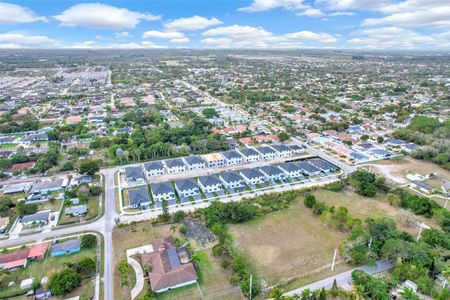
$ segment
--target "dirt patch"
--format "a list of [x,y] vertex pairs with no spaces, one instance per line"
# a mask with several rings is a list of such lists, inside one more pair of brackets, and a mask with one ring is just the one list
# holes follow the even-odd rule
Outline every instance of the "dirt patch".
[[184,223],[186,227],[186,238],[191,241],[194,241],[197,245],[197,246],[205,248],[206,247],[215,241],[215,238],[202,222],[200,220],[191,218],[186,218],[184,222]]

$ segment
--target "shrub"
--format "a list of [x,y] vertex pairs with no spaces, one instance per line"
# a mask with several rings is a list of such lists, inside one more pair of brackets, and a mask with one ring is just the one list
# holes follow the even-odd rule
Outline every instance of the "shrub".
[[305,195],[304,201],[304,205],[309,208],[311,208],[316,204],[316,200],[315,196],[308,193],[308,194]]
[[95,235],[91,234],[85,234],[87,235],[83,235],[81,239],[81,247],[84,248],[91,248],[95,246],[97,242],[97,238]]
[[178,211],[173,214],[173,220],[175,223],[179,223],[183,221],[185,217],[185,212],[183,211]]

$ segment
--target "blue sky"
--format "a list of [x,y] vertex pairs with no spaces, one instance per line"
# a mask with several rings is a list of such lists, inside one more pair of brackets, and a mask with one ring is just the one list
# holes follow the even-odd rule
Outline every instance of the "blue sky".
[[288,48],[393,49],[427,49],[450,50],[450,5],[448,0],[177,0],[151,0],[103,1],[99,2],[55,0],[11,1],[4,2],[0,2],[0,48],[212,48],[216,49],[233,48],[252,48],[265,49]]

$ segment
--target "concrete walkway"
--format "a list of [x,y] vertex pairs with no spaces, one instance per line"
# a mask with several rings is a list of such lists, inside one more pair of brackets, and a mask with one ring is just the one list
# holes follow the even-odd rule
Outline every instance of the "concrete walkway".
[[128,263],[132,266],[135,272],[136,276],[136,283],[132,290],[131,291],[131,299],[135,299],[140,293],[142,290],[144,286],[144,277],[143,270],[140,264],[134,259],[130,257],[127,257],[127,259]]
[[337,286],[346,289],[350,289],[352,280],[351,275],[354,270],[362,270],[367,273],[371,275],[383,272],[388,270],[394,267],[392,263],[388,261],[377,261],[376,266],[363,266],[344,272],[335,275],[302,287],[288,292],[284,293],[285,296],[291,296],[296,294],[300,295],[303,290],[308,289],[312,291],[324,288],[328,290],[332,288],[333,282],[336,278]]

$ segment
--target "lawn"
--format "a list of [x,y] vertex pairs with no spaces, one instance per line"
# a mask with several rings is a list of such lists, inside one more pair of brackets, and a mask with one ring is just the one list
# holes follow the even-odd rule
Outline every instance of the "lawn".
[[65,264],[79,261],[87,257],[92,258],[95,262],[96,258],[96,246],[91,249],[84,249],[79,252],[74,254],[55,257],[50,256],[49,249],[47,252],[46,258],[38,261],[33,261],[28,263],[26,269],[21,269],[10,272],[7,280],[8,282],[13,281],[15,282],[15,288],[4,289],[0,291],[0,298],[2,299],[6,298],[19,286],[21,281],[28,278],[32,277],[39,280],[46,276],[48,277],[55,272],[59,270],[64,268]]
[[[267,215],[247,223],[230,226],[230,231],[236,240],[238,248],[249,256],[258,275],[267,282],[268,286],[290,284],[294,287],[298,287],[300,279],[302,285],[313,274],[319,273],[326,277],[327,273],[323,271],[330,269],[334,251],[345,239],[347,235],[325,227],[321,220],[315,216],[299,201],[289,209]],[[335,269],[335,273],[351,267],[344,265]],[[292,283],[295,278],[296,282]]]
[[154,238],[151,222],[143,222],[132,225],[124,226],[119,228],[115,228],[112,234],[114,256],[113,268],[114,272],[115,292],[119,299],[129,299],[132,286],[128,287],[120,287],[120,280],[118,272],[118,267],[119,261],[126,258],[126,250],[132,248],[150,244]]
[[[197,269],[197,273],[199,277],[199,285],[205,299],[242,299],[242,295],[239,287],[233,286],[228,282],[228,277],[230,274],[222,268],[218,259],[212,256],[211,249],[204,249],[206,250],[196,251],[199,257],[199,261]],[[159,294],[157,299],[202,299],[198,285],[191,285],[189,286],[183,287]]]

